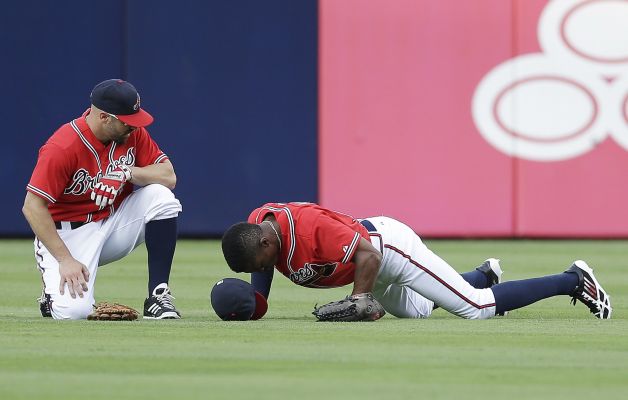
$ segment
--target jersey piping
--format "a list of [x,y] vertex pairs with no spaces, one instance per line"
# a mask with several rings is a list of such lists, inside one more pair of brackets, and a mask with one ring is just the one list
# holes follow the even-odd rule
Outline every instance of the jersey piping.
[[353,239],[351,243],[348,247],[345,253],[345,257],[342,259],[341,263],[344,264],[348,263],[351,259],[354,252],[355,247],[356,248],[360,241],[361,236],[359,232],[356,232]]
[[42,197],[43,197],[52,203],[56,203],[56,199],[47,193],[36,187],[28,183],[27,187],[30,191],[37,194]]
[[91,144],[90,144],[76,124],[75,120],[73,120],[69,123],[72,127],[77,133],[79,137],[84,144],[88,149],[94,156],[97,162],[99,170],[102,171],[102,166],[97,152]]

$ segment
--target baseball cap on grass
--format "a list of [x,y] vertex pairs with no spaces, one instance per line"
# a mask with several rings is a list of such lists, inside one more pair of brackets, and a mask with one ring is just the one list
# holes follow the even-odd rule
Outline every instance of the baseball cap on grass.
[[235,320],[242,321],[259,319],[266,313],[268,306],[265,297],[258,292],[254,290],[253,286],[247,282],[236,278],[224,278],[216,283],[212,289],[210,297],[212,306],[217,315],[223,320]]
[[140,96],[135,87],[129,82],[119,79],[109,79],[98,84],[94,87],[90,95],[91,103],[102,111],[115,115],[118,119],[128,125],[135,127],[144,127],[150,125],[153,121],[153,117],[147,112],[140,107]]

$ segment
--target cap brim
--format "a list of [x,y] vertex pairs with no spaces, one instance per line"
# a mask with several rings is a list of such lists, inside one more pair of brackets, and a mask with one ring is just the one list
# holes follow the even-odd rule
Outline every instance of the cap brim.
[[253,320],[257,320],[264,316],[266,314],[268,307],[267,301],[265,297],[263,295],[256,291],[255,294],[256,305],[255,310],[252,315],[250,319]]
[[144,127],[149,125],[153,122],[154,118],[149,113],[144,110],[140,108],[138,112],[134,114],[126,115],[115,115],[118,119],[128,125],[135,127]]

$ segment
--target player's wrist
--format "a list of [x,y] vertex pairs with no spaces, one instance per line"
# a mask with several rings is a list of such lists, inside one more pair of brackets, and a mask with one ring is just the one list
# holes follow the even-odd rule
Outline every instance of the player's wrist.
[[55,259],[56,259],[59,264],[64,264],[69,262],[73,260],[73,259],[72,255],[68,253],[66,254],[56,255]]
[[129,181],[130,182],[133,178],[133,171],[132,169],[133,167],[122,164],[119,167],[122,172],[124,173],[125,177],[125,181]]

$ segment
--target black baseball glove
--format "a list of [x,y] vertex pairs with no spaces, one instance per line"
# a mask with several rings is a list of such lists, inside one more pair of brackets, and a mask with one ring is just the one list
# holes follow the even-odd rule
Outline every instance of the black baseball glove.
[[319,321],[342,322],[365,321],[374,321],[385,315],[385,311],[381,304],[373,297],[371,293],[356,294],[358,295],[349,296],[342,300],[331,302],[320,307],[315,307],[313,313]]

